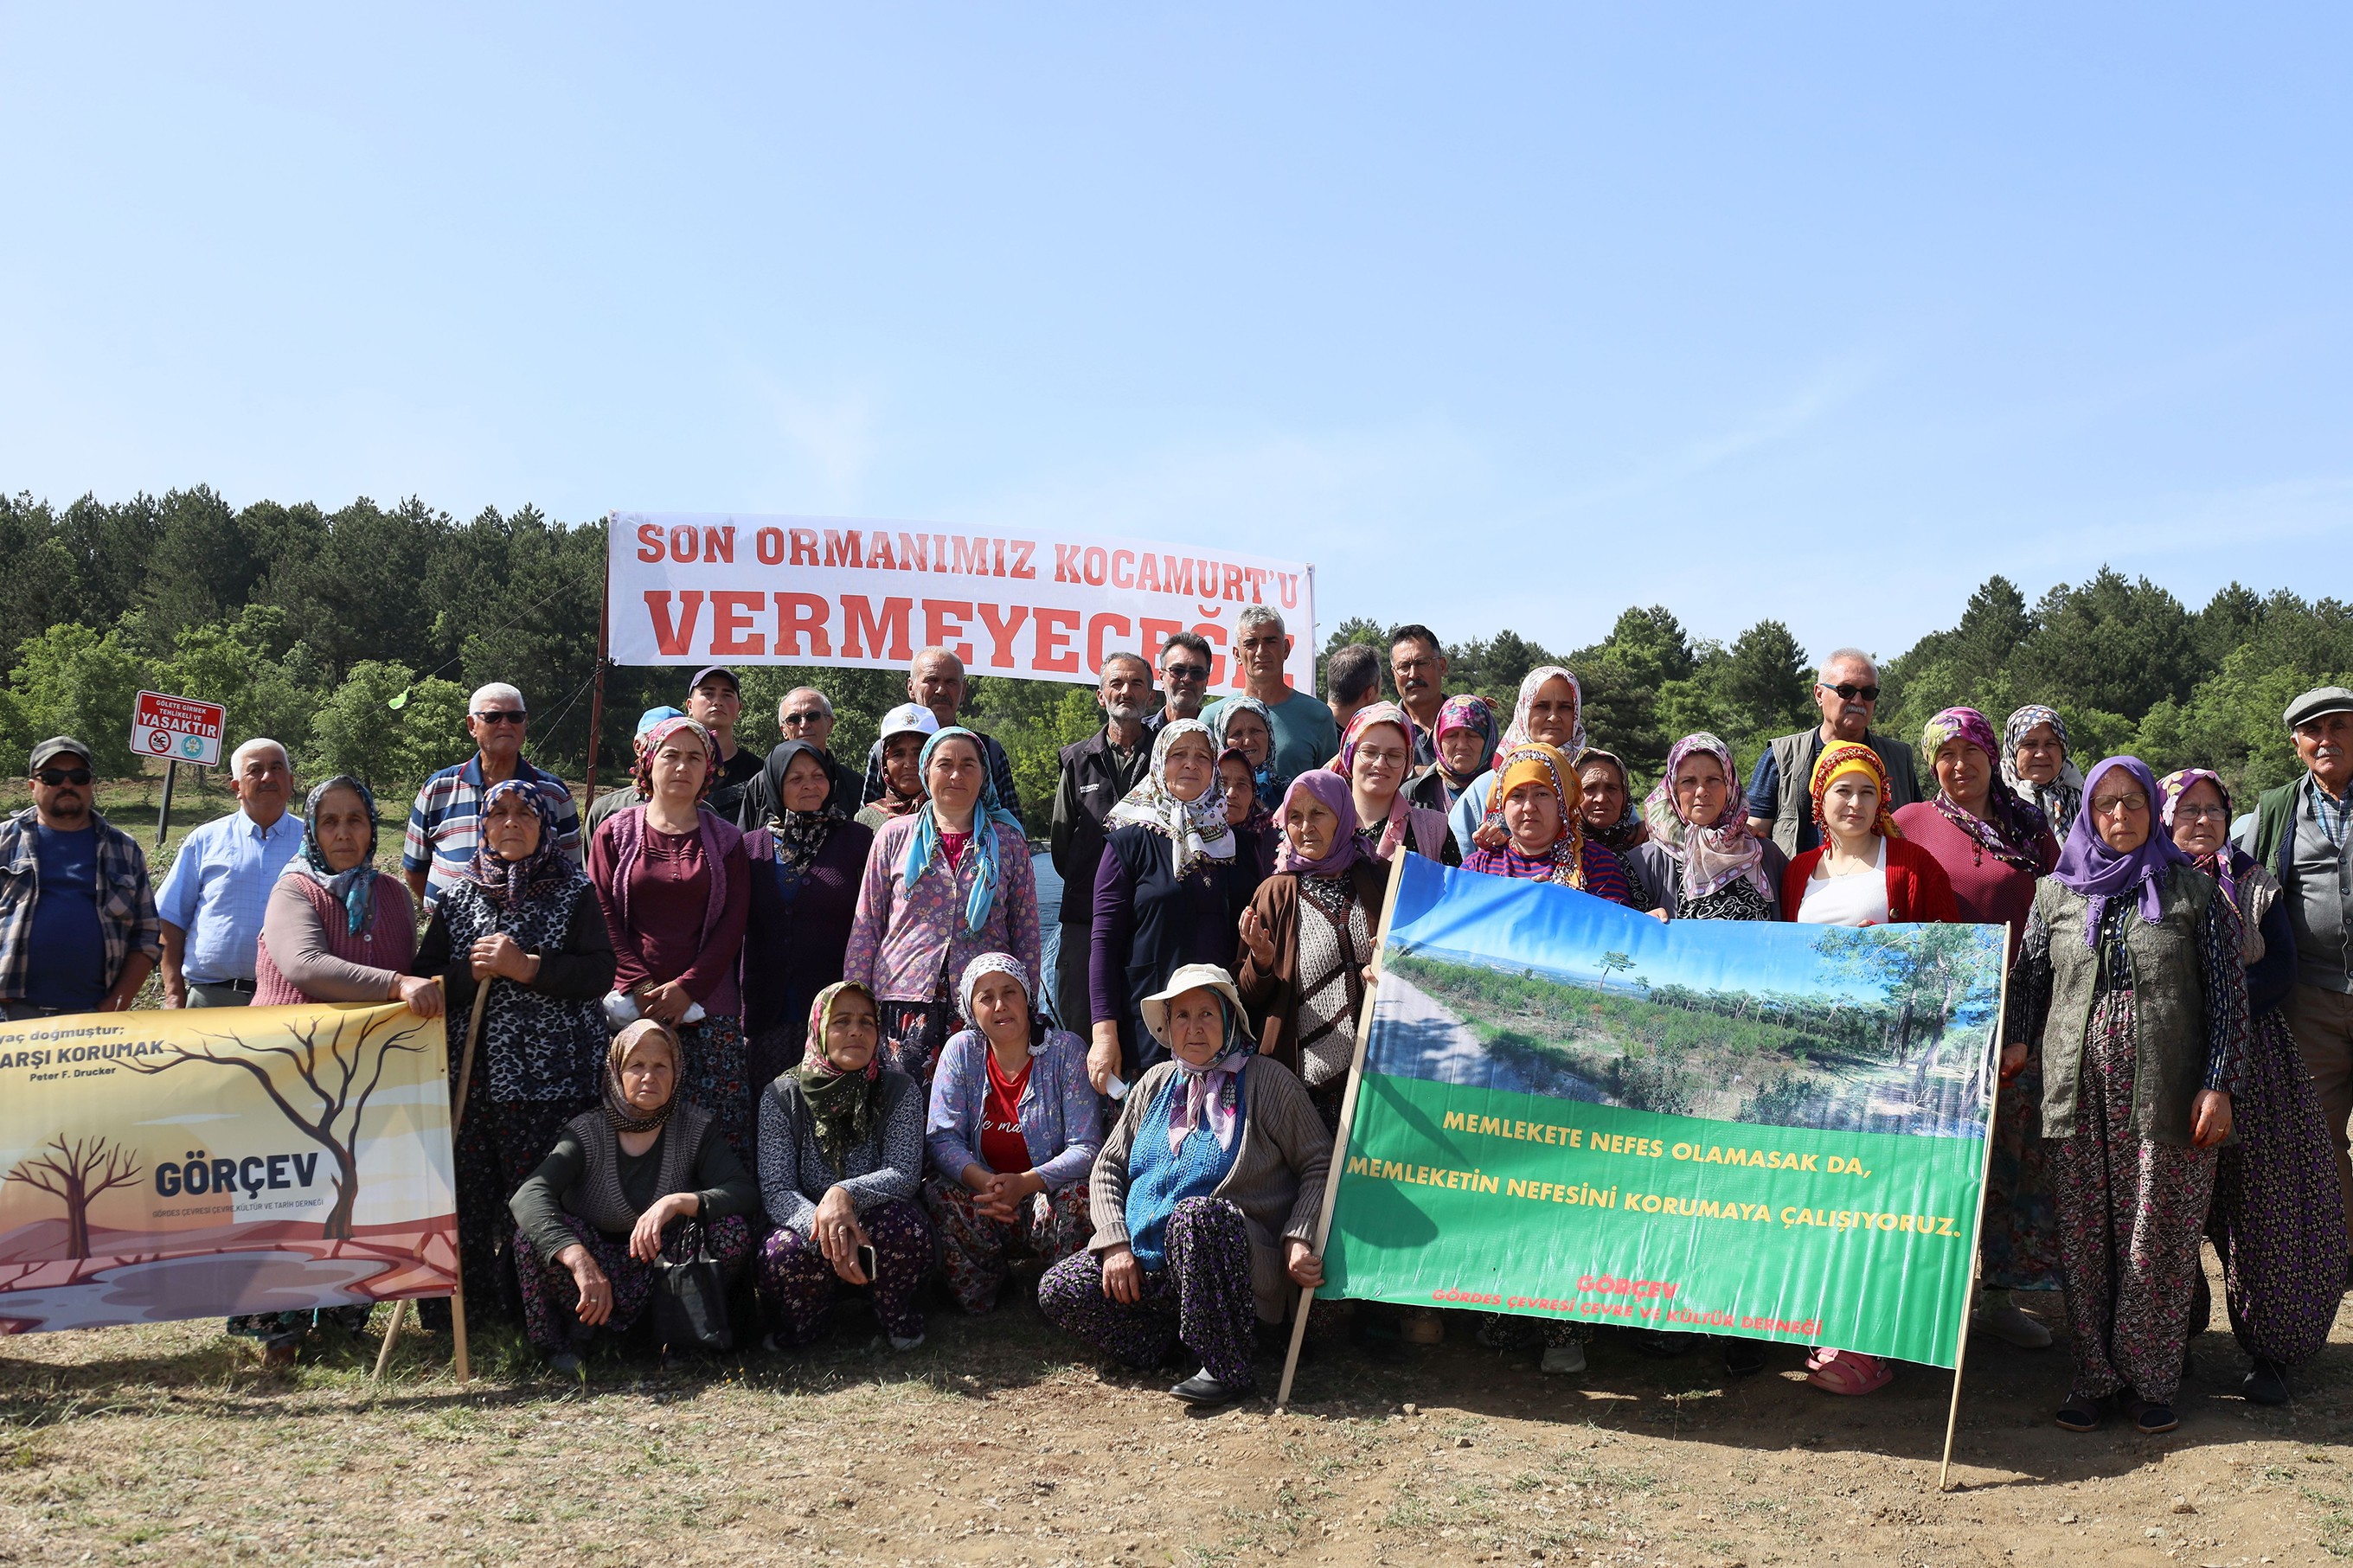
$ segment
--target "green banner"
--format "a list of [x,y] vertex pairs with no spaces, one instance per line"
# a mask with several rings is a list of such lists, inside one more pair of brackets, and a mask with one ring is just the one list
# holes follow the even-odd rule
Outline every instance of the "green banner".
[[1335,1184],[1324,1295],[1828,1345],[1937,1365],[1953,1365],[1971,1283],[1998,1029],[2003,931],[1997,926],[1826,928],[1761,922],[1658,921],[1565,888],[1449,870],[1416,858],[1399,873],[1378,991]]

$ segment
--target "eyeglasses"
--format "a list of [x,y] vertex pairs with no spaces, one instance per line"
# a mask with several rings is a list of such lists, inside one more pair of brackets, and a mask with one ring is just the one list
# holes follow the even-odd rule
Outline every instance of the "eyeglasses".
[[92,782],[92,771],[86,767],[75,769],[42,768],[36,775],[42,784],[54,787],[68,784],[87,785]]
[[1168,679],[1177,680],[1206,680],[1209,673],[1208,666],[1172,663],[1163,667],[1163,673]]
[[1852,684],[1818,682],[1817,687],[1835,692],[1842,700],[1873,702],[1878,700],[1882,689],[1876,684],[1856,686]]
[[2148,809],[2148,800],[2145,794],[2134,794],[2129,795],[2105,796],[2090,802],[2090,808],[2096,816],[2140,815]]
[[473,712],[470,717],[486,723],[511,723],[521,725],[527,722],[527,714],[522,710],[489,710]]
[[2211,819],[2227,821],[2231,814],[2228,807],[2221,805],[2185,805],[2175,806],[2175,816],[2177,820],[2199,821]]
[[820,712],[804,712],[789,713],[783,716],[780,723],[788,727],[812,724],[830,716]]

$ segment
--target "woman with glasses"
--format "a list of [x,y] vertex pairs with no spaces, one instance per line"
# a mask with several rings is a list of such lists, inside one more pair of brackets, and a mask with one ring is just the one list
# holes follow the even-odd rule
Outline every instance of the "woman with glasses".
[[2071,829],[2055,869],[2038,888],[2008,989],[2003,1074],[2014,1078],[2036,1057],[2042,1070],[2042,1135],[2050,1142],[2074,1371],[2073,1390],[2055,1418],[2068,1431],[2095,1430],[2113,1404],[2146,1436],[2173,1430],[2203,1228],[2215,1185],[2219,1147],[2233,1135],[2233,1097],[2248,1050],[2250,1024],[2240,921],[2232,903],[2160,826],[2157,783],[2144,763],[2127,755],[2103,761],[2085,782],[2085,808]]
[[[2327,1339],[2346,1284],[2338,1187],[2320,1101],[2287,1025],[2283,1005],[2294,993],[2297,960],[2293,927],[2278,882],[2268,869],[2227,839],[2232,805],[2221,778],[2210,770],[2188,768],[2159,781],[2162,825],[2195,868],[2211,878],[2240,917],[2251,1024],[2248,1052],[2232,1101],[2234,1139],[2219,1151],[2214,1201],[2206,1227],[2222,1262],[2230,1321],[2240,1343],[2253,1361],[2241,1391],[2253,1403],[2277,1405],[2287,1402],[2286,1370],[2316,1355]],[[2189,1318],[2193,1326],[2207,1322],[2211,1305],[2200,1270]]]

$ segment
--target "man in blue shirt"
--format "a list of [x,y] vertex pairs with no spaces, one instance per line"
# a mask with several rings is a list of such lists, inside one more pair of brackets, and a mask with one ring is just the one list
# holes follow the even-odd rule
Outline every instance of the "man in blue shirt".
[[301,847],[304,824],[289,810],[292,783],[290,759],[280,742],[258,736],[238,747],[230,758],[229,783],[239,802],[239,810],[193,829],[178,852],[158,896],[164,1004],[168,1007],[248,1005],[255,989],[256,957],[262,921],[272,886]]
[[157,915],[143,857],[134,840],[105,822],[93,811],[93,772],[87,745],[61,735],[40,742],[31,752],[30,782],[33,805],[0,823],[0,1012],[12,1020],[60,1014],[127,1009],[153,967],[160,946]]

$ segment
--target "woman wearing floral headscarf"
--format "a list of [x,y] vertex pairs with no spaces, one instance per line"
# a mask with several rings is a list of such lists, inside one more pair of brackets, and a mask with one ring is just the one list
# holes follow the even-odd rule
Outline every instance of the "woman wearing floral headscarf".
[[[1423,777],[1435,780],[1440,799],[1436,809],[1451,812],[1458,798],[1492,767],[1499,742],[1499,725],[1493,703],[1482,694],[1467,693],[1447,698],[1440,707],[1433,736],[1437,757]],[[1428,797],[1417,797],[1417,804],[1431,805]]]
[[1092,1032],[1088,1076],[1099,1092],[1105,1092],[1113,1075],[1131,1082],[1160,1052],[1140,1026],[1140,1004],[1183,964],[1229,961],[1237,921],[1259,883],[1258,868],[1240,859],[1226,815],[1208,729],[1198,720],[1176,720],[1161,727],[1144,779],[1107,815],[1105,849],[1094,881],[1090,973]]
[[[2214,1199],[2206,1228],[2222,1262],[2230,1321],[2253,1364],[2241,1387],[2253,1404],[2278,1405],[2287,1402],[2286,1370],[2314,1356],[2326,1341],[2346,1283],[2338,1190],[2320,1100],[2288,1028],[2282,1004],[2294,994],[2296,959],[2293,925],[2273,873],[2227,839],[2232,803],[2219,775],[2203,768],[2171,773],[2159,783],[2162,825],[2195,868],[2211,878],[2240,917],[2251,1024],[2247,1054],[2231,1102],[2235,1140],[2219,1149]],[[2211,1307],[2201,1269],[2189,1317],[2193,1326],[2207,1322]]]
[[2042,1069],[2042,1133],[2051,1146],[2074,1378],[2056,1421],[2067,1430],[2094,1430],[2115,1402],[2144,1435],[2173,1430],[2202,1229],[2214,1190],[2219,1146],[2233,1135],[2233,1100],[2251,1037],[2241,926],[2233,905],[2161,828],[2156,781],[2137,758],[2111,757],[2095,767],[2085,783],[2085,801],[2051,875],[2040,884],[2008,986],[2003,1072],[2014,1075],[2036,1056]]
[[[1937,788],[1935,798],[1902,806],[1893,817],[1906,840],[1931,854],[1947,873],[1963,922],[2010,926],[2010,952],[2017,952],[2039,879],[2057,863],[2058,847],[2040,810],[1995,780],[2002,754],[1989,721],[1976,710],[1956,706],[1936,714],[1925,726],[1918,755],[1931,766]],[[1974,1328],[2022,1348],[2040,1349],[2052,1342],[2049,1328],[2014,1304],[2011,1290],[2051,1291],[2061,1288],[2056,1215],[2036,1113],[2042,1093],[2039,1073],[2031,1067],[1998,1089],[1980,1248],[1982,1297],[1971,1318]]]
[[[771,1330],[765,1347],[772,1351],[807,1344],[823,1334],[841,1283],[872,1287],[874,1311],[893,1350],[913,1350],[923,1339],[919,1291],[934,1257],[932,1237],[917,1201],[923,1163],[924,1092],[908,1075],[882,1064],[877,1003],[863,984],[847,980],[826,988],[812,1004],[804,1064],[773,1081],[761,1095],[759,1181],[772,1231],[761,1247],[756,1284]],[[876,1268],[870,1279],[860,1249],[871,1247]]]
[[1074,1034],[1050,1027],[1034,1005],[1029,978],[1013,956],[997,952],[976,957],[963,973],[958,998],[967,1027],[949,1038],[932,1086],[925,1135],[929,1168],[923,1189],[924,1206],[940,1237],[944,1274],[958,1306],[975,1314],[992,1310],[1015,1258],[1036,1258],[1049,1267],[1083,1248],[1092,1233],[1085,1178],[1101,1143],[1100,1098],[1086,1080],[1084,1044]]
[[[479,1314],[494,1314],[509,1295],[499,1274],[502,1246],[512,1235],[506,1203],[555,1142],[566,1121],[595,1104],[608,1038],[599,1001],[611,988],[616,961],[600,903],[586,879],[561,847],[554,804],[546,792],[520,778],[492,784],[483,794],[476,849],[466,878],[449,885],[435,906],[413,966],[418,973],[441,975],[453,1016],[469,1016],[478,985],[491,987],[454,1156],[460,1263],[468,1299]],[[436,1298],[419,1309],[428,1328],[448,1310]],[[449,1064],[454,1087],[463,1054],[453,1043]]]
[[874,830],[851,820],[818,747],[797,739],[775,747],[747,801],[761,805],[765,818],[744,833],[752,886],[741,980],[751,1082],[761,1087],[802,1060],[807,1011],[818,990],[840,979],[861,881],[873,841]]
[[[1588,742],[1582,717],[1581,689],[1574,675],[1563,666],[1546,665],[1529,670],[1521,682],[1512,718],[1499,742],[1498,755],[1532,742],[1552,746],[1571,759],[1586,750]],[[1487,817],[1495,774],[1492,768],[1461,792],[1448,816],[1460,852],[1470,855],[1477,831]]]
[[577,1374],[581,1354],[600,1327],[617,1333],[634,1324],[650,1300],[660,1260],[683,1261],[685,1220],[701,1221],[704,1247],[728,1279],[739,1274],[753,1247],[746,1217],[758,1206],[757,1188],[707,1111],[684,1100],[679,1091],[681,1045],[674,1030],[654,1019],[641,1019],[617,1033],[605,1055],[602,1106],[572,1118],[545,1158],[515,1192],[509,1205],[526,1332],[555,1372]]
[[641,801],[607,817],[590,843],[586,869],[603,908],[616,956],[614,992],[607,1003],[607,1020],[618,1024],[647,1016],[674,1027],[681,1040],[680,1093],[712,1114],[740,1159],[748,1163],[753,1152],[752,1107],[754,1091],[746,1063],[738,976],[740,951],[750,904],[749,866],[740,829],[703,805],[719,769],[718,746],[707,730],[691,718],[665,720],[649,731],[636,769]]
[[1299,1289],[1322,1283],[1322,1264],[1313,1247],[1331,1153],[1331,1142],[1293,1074],[1252,1050],[1247,1018],[1230,976],[1219,965],[1181,966],[1159,993],[1142,999],[1141,1016],[1166,1054],[1134,1084],[1089,1175],[1093,1235],[1088,1247],[1049,1268],[1039,1284],[1039,1304],[1049,1321],[1134,1367],[1152,1367],[1181,1345],[1201,1369],[1168,1391],[1181,1402],[1210,1407],[1243,1396],[1255,1385],[1251,1358],[1260,1325],[1281,1325]]
[[980,737],[959,725],[934,732],[923,748],[919,763],[928,798],[921,807],[881,826],[868,857],[844,958],[841,973],[880,1000],[882,1063],[928,1086],[955,1012],[954,983],[972,959],[989,951],[1011,952],[1031,974],[1037,973],[1040,943],[1036,887],[1029,847],[1018,820],[1000,805]]
[[1766,921],[1781,919],[1780,887],[1788,861],[1777,847],[1750,833],[1731,748],[1712,733],[1701,732],[1681,738],[1670,750],[1659,783],[1641,804],[1648,837],[1629,854],[1630,866],[1654,900],[1653,909],[1668,919]]
[[2014,711],[2005,723],[2001,741],[2000,771],[2003,784],[2019,799],[2041,811],[2054,838],[2063,837],[2071,830],[2084,797],[2084,775],[2072,757],[2064,721],[2054,709],[2041,705],[2028,705]]
[[1565,754],[1546,743],[1529,742],[1507,747],[1501,758],[1487,814],[1473,838],[1476,847],[1463,863],[1464,869],[1516,879],[1556,882],[1630,907],[1634,893],[1615,854],[1585,837],[1580,812],[1581,786]]
[[1373,859],[1386,865],[1402,847],[1450,865],[1460,863],[1442,813],[1412,804],[1406,786],[1413,766],[1416,727],[1401,705],[1385,700],[1368,704],[1351,717],[1333,769],[1348,782],[1353,799],[1354,830]]
[[1208,702],[1199,715],[1221,757],[1228,749],[1239,750],[1251,767],[1256,794],[1261,805],[1271,810],[1289,783],[1274,771],[1276,746],[1271,711],[1264,702],[1243,693]]

